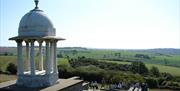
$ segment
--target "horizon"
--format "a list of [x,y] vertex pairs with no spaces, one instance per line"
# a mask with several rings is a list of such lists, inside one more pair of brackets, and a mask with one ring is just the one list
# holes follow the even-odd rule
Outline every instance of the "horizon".
[[[180,0],[145,0],[147,1],[139,0],[135,1],[131,0],[127,1],[111,0],[86,0],[88,1],[79,0],[75,1],[71,0],[62,1],[56,0],[52,1],[48,0],[40,0],[39,4],[39,8],[44,11],[46,15],[50,18],[53,23],[56,30],[56,35],[62,37],[68,40],[58,42],[57,47],[77,47],[82,46],[86,48],[103,49],[150,49],[167,48],[171,48],[180,49]],[[8,38],[18,35],[18,25],[23,15],[24,15],[35,7],[34,0],[18,1],[20,0],[1,0],[0,3],[0,46],[12,46],[16,47],[16,43],[13,41],[9,41]]]
[[[80,48],[93,49],[102,50],[100,49],[105,50],[145,50],[158,49],[173,49],[180,50],[180,48],[156,48],[142,49],[130,49],[126,48],[128,49],[123,48],[125,49],[115,48],[97,48],[83,47],[56,47],[59,48]],[[16,48],[18,46],[0,46],[0,48],[4,47],[9,48],[7,47],[12,48]],[[37,44],[35,47],[39,47]],[[22,46],[25,47],[25,46],[26,45]],[[43,47],[45,47],[44,45]]]

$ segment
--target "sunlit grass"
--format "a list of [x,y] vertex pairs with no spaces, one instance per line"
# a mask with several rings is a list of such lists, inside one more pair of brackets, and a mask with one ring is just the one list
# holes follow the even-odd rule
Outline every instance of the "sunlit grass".
[[[146,66],[147,66],[149,70],[152,66],[154,66],[158,68],[160,72],[166,72],[172,74],[174,76],[180,76],[180,68],[177,67],[167,66],[156,64],[148,64],[147,62]],[[126,62],[116,61],[102,60],[98,60],[101,61],[108,62],[122,64],[131,64],[131,62]]]
[[9,63],[13,63],[16,64],[16,56],[0,56],[0,69],[2,69],[2,71],[5,71],[7,66]]
[[68,59],[64,58],[58,58],[58,65],[66,65],[67,67],[71,67],[70,63],[69,63]]
[[172,91],[174,90],[166,89],[151,89],[148,91]]
[[104,60],[99,60],[97,61],[104,62],[114,63],[123,64],[131,64],[131,62],[120,61],[116,61]]
[[15,80],[17,78],[16,75],[10,75],[4,74],[0,74],[0,83],[3,82],[11,80]]
[[180,68],[177,67],[167,66],[155,64],[146,64],[146,65],[149,69],[153,66],[157,67],[158,68],[160,72],[166,72],[172,74],[174,76],[180,76]]
[[[153,66],[159,67],[157,68],[161,71],[159,72],[167,72],[175,76],[180,76],[180,68],[176,67],[168,66],[157,64],[146,63],[146,65],[149,69]],[[4,71],[5,71],[8,64],[11,63],[15,63],[16,65],[16,56],[0,56],[0,68]],[[58,58],[57,61],[58,59],[58,64],[64,64],[68,67],[70,67],[69,61],[65,58]],[[113,63],[126,64],[131,64],[131,62],[125,62],[117,61],[103,60],[98,60],[101,61],[109,62]],[[96,53],[98,54],[102,52],[103,51],[99,51],[99,52]],[[106,51],[107,53],[111,53],[111,51]],[[35,59],[37,60],[38,58],[36,57]],[[178,57],[177,58],[178,60]]]

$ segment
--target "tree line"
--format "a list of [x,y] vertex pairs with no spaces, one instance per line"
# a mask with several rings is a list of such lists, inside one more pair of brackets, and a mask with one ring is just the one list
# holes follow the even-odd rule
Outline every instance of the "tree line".
[[[146,82],[150,88],[165,88],[176,89],[180,90],[180,77],[175,77],[168,73],[160,73],[157,67],[152,67],[149,71],[148,69],[144,63],[140,61],[138,62],[133,62],[130,64],[122,64],[114,63],[99,61],[95,59],[82,57],[78,57],[78,58],[69,59],[70,66],[68,66],[65,64],[59,64],[58,67],[59,74],[59,78],[68,78],[74,76],[80,76],[81,79],[91,82],[92,81],[96,81],[99,83],[101,83],[103,78],[104,79],[105,79],[106,84],[112,84],[120,82],[122,82],[125,84],[125,88],[127,88],[133,83],[141,82],[140,83]],[[16,74],[17,70],[17,68],[15,64],[11,63],[10,62],[6,69],[6,71],[10,74]],[[1,69],[0,72],[1,73],[2,73]]]

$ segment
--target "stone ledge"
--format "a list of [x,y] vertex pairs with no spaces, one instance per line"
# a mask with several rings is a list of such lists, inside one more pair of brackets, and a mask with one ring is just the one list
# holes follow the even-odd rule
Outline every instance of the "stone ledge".
[[84,80],[69,79],[59,79],[58,82],[60,83],[55,84],[55,85],[44,88],[36,88],[24,87],[20,87],[16,85],[16,80],[9,81],[1,83],[0,84],[0,90],[17,91],[82,91],[83,89],[83,85],[82,87],[83,81]]

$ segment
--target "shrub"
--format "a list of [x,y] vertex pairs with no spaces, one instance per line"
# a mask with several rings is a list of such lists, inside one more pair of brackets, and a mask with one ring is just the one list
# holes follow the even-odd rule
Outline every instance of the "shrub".
[[6,69],[6,71],[12,74],[16,74],[17,72],[17,66],[15,64],[11,63],[9,63]]
[[149,88],[157,88],[158,86],[158,84],[157,79],[149,77],[150,78],[147,78],[145,79],[147,84],[148,84]]
[[164,78],[168,81],[173,79],[173,76],[169,73],[165,73],[165,72],[161,74],[163,78]]
[[147,59],[149,59],[151,58],[147,55],[143,54],[136,54],[135,57]]
[[140,61],[139,62],[137,61],[133,62],[132,61],[131,67],[131,71],[134,73],[138,73],[142,75],[147,75],[148,73],[148,69],[144,63]]
[[101,82],[101,80],[103,77],[105,73],[105,71],[104,70],[92,65],[88,65],[90,66],[81,66],[76,68],[76,71],[77,75],[78,75],[85,80],[90,81],[94,81]]
[[0,66],[0,75],[2,72],[2,70]]
[[63,58],[63,54],[62,53],[58,53],[60,54],[57,54],[58,59],[59,58]]
[[150,74],[151,74],[155,77],[159,77],[160,75],[159,69],[157,68],[158,67],[152,66],[150,70]]
[[74,76],[74,69],[71,69],[73,68],[66,66],[68,65],[62,64],[60,65],[58,65],[59,78],[68,78]]

